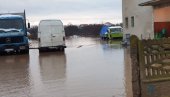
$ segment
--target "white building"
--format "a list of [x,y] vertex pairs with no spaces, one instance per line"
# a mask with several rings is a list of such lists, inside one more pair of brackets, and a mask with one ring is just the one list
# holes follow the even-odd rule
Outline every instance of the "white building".
[[144,2],[149,1],[147,0],[124,0],[122,1],[123,9],[122,7],[123,13],[123,25],[124,39],[127,35],[131,34],[129,35],[135,35],[139,37],[139,39],[143,38],[144,39],[152,38],[154,37],[153,24],[153,8],[151,6],[145,7],[147,6],[140,6],[138,5]]
[[143,38],[142,39],[154,38],[154,35],[162,31],[162,29],[166,29],[166,36],[169,37],[170,35],[170,0],[123,0],[123,22],[124,34],[124,38],[130,34],[131,35],[136,35],[140,38],[139,39]]
[[166,33],[165,32],[165,37],[170,37],[170,0],[151,0],[147,2],[145,2],[140,4],[140,6],[152,6],[153,10],[153,21],[152,21],[154,25],[153,27],[154,29],[154,33],[156,34],[160,33],[164,30]]

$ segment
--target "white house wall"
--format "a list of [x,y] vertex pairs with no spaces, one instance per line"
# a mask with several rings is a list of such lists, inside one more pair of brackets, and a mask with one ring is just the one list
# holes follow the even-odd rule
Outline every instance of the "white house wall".
[[[125,34],[136,35],[141,39],[141,35],[143,39],[148,39],[149,37],[152,38],[154,37],[153,24],[153,8],[149,6],[150,7],[143,6],[139,6],[140,3],[148,1],[149,0],[124,0],[122,1],[123,9],[122,7],[123,13],[123,25],[124,25],[123,29],[124,33],[124,38],[125,36]],[[131,17],[134,16],[134,27],[131,27]],[[128,17],[128,22],[129,20],[128,25],[129,25],[127,29],[125,26],[126,26],[125,23],[125,18]]]

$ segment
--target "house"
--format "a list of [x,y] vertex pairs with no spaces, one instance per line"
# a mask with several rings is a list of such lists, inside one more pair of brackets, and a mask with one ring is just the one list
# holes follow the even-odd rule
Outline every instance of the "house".
[[152,6],[153,10],[152,15],[153,13],[153,22],[152,20],[153,24],[154,33],[155,35],[159,35],[159,34],[164,32],[164,36],[162,37],[170,37],[170,0],[149,0],[149,1],[141,3],[141,4],[138,5],[141,6]]
[[170,0],[123,0],[122,4],[123,6],[122,10],[123,14],[123,24],[124,40],[127,36],[131,35],[135,35],[139,37],[139,39],[152,39],[156,37],[158,35],[163,32],[165,33],[165,37],[170,37]]
[[130,36],[130,35],[134,35],[138,36],[139,39],[144,39],[153,38],[154,36],[153,25],[152,20],[153,22],[153,15],[152,17],[153,9],[151,6],[144,7],[146,6],[140,6],[138,5],[144,2],[149,1],[147,0],[123,0],[122,3],[123,9],[122,7],[123,17],[123,25],[124,39]]

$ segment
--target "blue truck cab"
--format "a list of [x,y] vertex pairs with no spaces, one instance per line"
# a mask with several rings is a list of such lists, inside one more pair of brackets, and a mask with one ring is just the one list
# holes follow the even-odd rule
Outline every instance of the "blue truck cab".
[[25,53],[29,53],[29,44],[27,34],[26,20],[25,15],[25,10],[24,13],[20,13],[4,14],[0,14],[0,53],[5,52],[12,52]]

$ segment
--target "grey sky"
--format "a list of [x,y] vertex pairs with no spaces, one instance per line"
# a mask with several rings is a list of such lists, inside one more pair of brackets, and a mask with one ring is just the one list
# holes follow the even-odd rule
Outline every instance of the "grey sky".
[[32,24],[38,24],[38,22],[42,19],[60,19],[66,24],[70,23],[75,24],[93,23],[97,23],[108,22],[117,23],[121,22],[122,13],[121,0],[0,0],[1,1],[0,6],[0,11],[1,13],[12,12],[20,12],[24,10],[25,8],[27,16],[27,17]]

